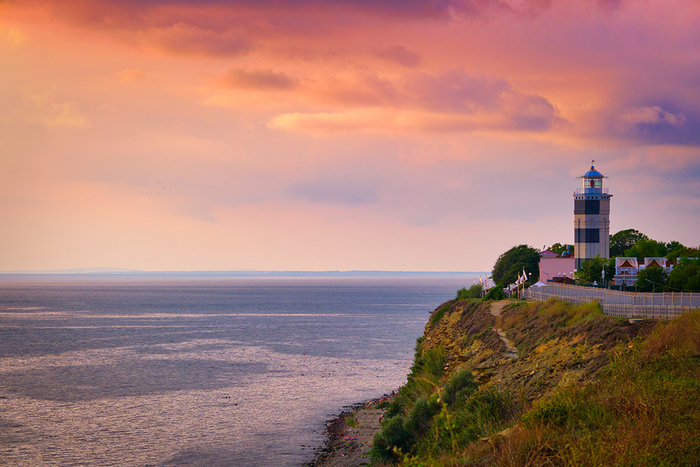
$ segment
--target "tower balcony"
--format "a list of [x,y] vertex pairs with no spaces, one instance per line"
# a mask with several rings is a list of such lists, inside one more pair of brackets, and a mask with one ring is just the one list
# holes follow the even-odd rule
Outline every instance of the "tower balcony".
[[574,194],[609,194],[609,188],[597,187],[591,188],[587,187],[585,188],[579,188],[575,190]]

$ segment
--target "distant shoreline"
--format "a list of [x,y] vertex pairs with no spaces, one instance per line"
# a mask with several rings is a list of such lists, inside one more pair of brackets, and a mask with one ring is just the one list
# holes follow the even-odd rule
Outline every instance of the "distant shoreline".
[[16,271],[0,272],[0,279],[45,278],[181,278],[302,278],[306,277],[335,278],[456,278],[467,276],[472,277],[487,274],[486,272],[472,271],[370,271],[357,270],[345,271],[258,271],[254,270],[228,271],[145,271],[106,269],[102,270],[85,268],[87,269],[75,269],[44,271]]

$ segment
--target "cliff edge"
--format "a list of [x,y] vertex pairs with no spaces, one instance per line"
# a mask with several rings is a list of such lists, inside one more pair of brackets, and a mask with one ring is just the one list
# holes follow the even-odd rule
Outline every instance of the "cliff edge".
[[374,438],[370,454],[374,465],[436,466],[539,465],[567,466],[602,465],[697,465],[700,454],[700,311],[690,312],[673,321],[631,320],[605,316],[595,302],[577,307],[554,299],[544,303],[514,301],[486,302],[478,300],[452,300],[434,310],[418,343],[412,372],[392,403],[387,403],[381,430]]

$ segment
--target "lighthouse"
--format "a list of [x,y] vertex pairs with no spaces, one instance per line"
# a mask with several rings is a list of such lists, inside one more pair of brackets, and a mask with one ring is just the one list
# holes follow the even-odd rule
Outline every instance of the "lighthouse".
[[575,254],[575,266],[578,270],[584,261],[599,256],[603,258],[609,258],[609,241],[610,229],[609,225],[610,205],[610,200],[612,196],[603,185],[604,176],[594,168],[593,161],[590,170],[582,176],[582,187],[574,191],[574,232]]

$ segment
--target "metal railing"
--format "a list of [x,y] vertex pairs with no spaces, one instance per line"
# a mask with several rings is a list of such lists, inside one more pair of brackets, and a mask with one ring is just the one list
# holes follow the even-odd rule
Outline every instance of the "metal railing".
[[578,195],[589,194],[609,194],[609,188],[605,187],[606,188],[598,187],[587,187],[583,188],[577,188],[574,192],[574,194],[580,194]]
[[581,304],[593,301],[598,302],[605,314],[622,317],[659,318],[667,319],[674,318],[685,312],[695,308],[700,308],[700,293],[675,292],[657,293],[647,293],[627,292],[591,287],[584,287],[572,285],[549,283],[542,287],[531,287],[525,291],[525,298],[538,301],[545,301],[551,298],[557,298],[575,304]]

